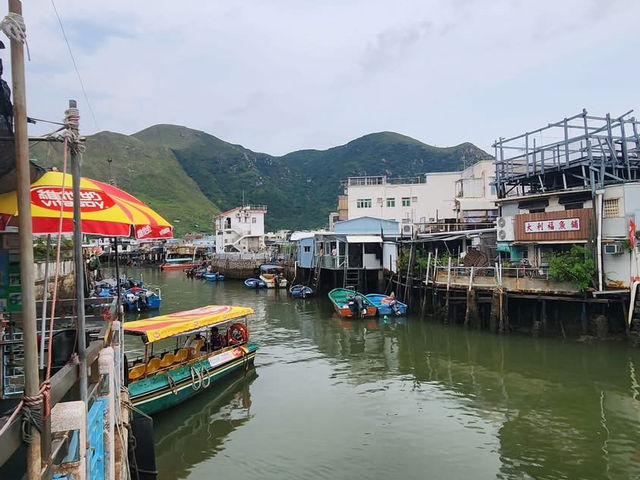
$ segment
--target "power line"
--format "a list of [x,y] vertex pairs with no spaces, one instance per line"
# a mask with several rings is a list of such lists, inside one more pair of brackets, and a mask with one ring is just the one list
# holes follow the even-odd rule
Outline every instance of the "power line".
[[57,9],[55,5],[54,0],[50,0],[52,5],[59,24],[65,41],[76,73],[86,102],[89,109],[95,126],[98,131],[99,129],[95,114],[90,102],[87,94],[85,88],[83,81],[78,68],[69,42],[62,22]]

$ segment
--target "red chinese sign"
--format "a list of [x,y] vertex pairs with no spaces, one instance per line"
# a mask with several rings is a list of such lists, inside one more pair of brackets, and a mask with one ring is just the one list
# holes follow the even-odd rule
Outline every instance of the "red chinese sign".
[[525,233],[531,234],[534,233],[561,232],[566,231],[575,231],[580,230],[580,218],[570,218],[568,219],[542,220],[525,222],[524,225]]

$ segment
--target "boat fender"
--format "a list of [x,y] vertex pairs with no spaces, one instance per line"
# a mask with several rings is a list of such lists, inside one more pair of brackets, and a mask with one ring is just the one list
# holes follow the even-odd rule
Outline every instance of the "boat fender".
[[167,376],[168,384],[173,394],[176,395],[178,394],[178,391],[177,391],[175,382],[168,372],[167,371]]
[[192,366],[191,365],[190,369],[192,381],[192,386],[193,390],[197,391],[198,390],[202,387],[202,379],[198,370]]
[[211,382],[211,378],[209,375],[209,370],[206,365],[202,365],[200,370],[202,386],[205,389],[209,387]]
[[228,340],[229,344],[237,345],[242,343],[246,343],[249,338],[249,334],[247,329],[245,325],[241,323],[234,323],[229,327],[228,332]]
[[129,432],[129,468],[130,478],[142,480],[153,480],[157,479],[156,460],[155,449],[153,437],[153,420],[146,415],[141,417],[134,417],[131,421],[131,426]]

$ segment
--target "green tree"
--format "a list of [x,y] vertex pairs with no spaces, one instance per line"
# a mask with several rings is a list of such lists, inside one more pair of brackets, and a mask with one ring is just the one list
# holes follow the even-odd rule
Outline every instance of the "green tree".
[[592,283],[596,272],[595,263],[589,250],[582,246],[573,245],[569,252],[555,254],[549,265],[549,275],[553,280],[570,282],[576,286],[580,291],[586,290]]

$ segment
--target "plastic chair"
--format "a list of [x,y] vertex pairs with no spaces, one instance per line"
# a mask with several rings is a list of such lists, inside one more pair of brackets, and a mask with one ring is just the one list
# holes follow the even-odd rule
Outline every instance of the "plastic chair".
[[169,352],[162,357],[160,364],[160,368],[168,367],[169,366],[173,364],[175,360],[175,357],[173,353]]
[[204,345],[204,341],[203,339],[199,339],[195,345],[191,345],[189,348],[189,358],[194,358],[200,356],[200,351]]
[[177,363],[181,363],[187,360],[189,356],[189,349],[187,348],[181,348],[175,353],[174,357],[174,361]]
[[140,363],[132,367],[129,371],[129,380],[136,380],[142,377],[144,374],[146,370],[146,365],[142,363]]
[[147,364],[146,373],[148,374],[155,373],[160,367],[161,360],[157,357],[153,357]]

